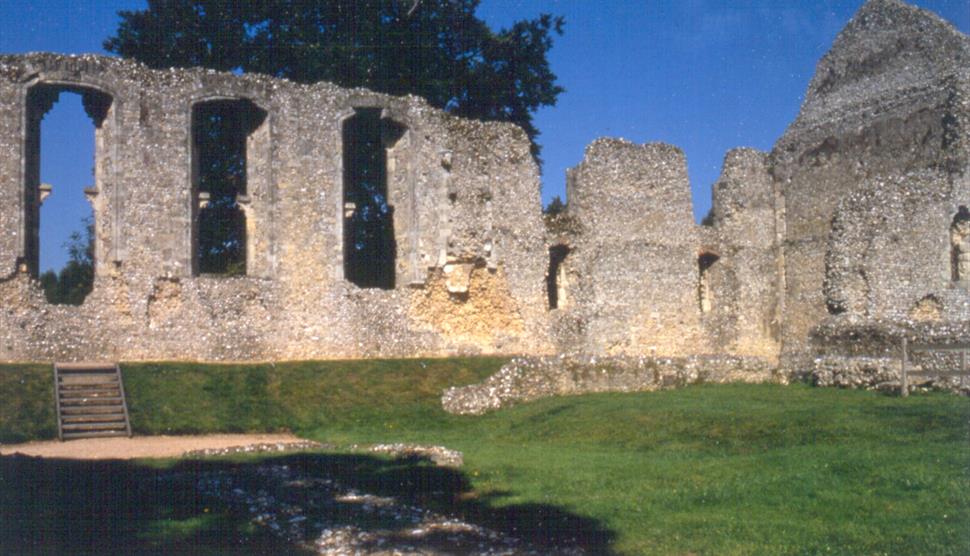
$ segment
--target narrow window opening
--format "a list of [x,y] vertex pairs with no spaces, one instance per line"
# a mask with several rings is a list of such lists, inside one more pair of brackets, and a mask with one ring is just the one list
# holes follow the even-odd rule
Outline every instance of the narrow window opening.
[[958,211],[954,218],[950,228],[951,252],[951,277],[954,282],[965,287],[970,286],[970,213],[966,206],[960,206]]
[[247,143],[250,136],[261,124],[267,114],[248,99],[206,101],[195,105],[192,113],[193,153],[193,211],[193,265],[195,274],[210,274],[228,276],[245,275],[247,271],[247,211],[249,204],[247,185]]
[[549,265],[546,278],[549,309],[556,309],[565,305],[566,299],[566,276],[564,263],[570,251],[569,247],[565,245],[556,245],[549,248]]
[[344,275],[347,280],[363,288],[393,289],[395,285],[396,261],[396,242],[394,234],[394,209],[388,195],[387,149],[393,146],[404,134],[404,127],[388,119],[382,119],[380,108],[357,108],[354,115],[343,123],[343,145],[344,187],[343,191],[344,213],[343,229],[344,237]]
[[714,302],[714,295],[711,277],[713,265],[719,260],[719,256],[709,253],[705,253],[700,255],[698,259],[699,275],[698,296],[700,309],[702,313],[706,313],[712,310]]
[[26,266],[31,275],[38,278],[50,303],[57,304],[81,305],[93,288],[95,272],[95,206],[98,194],[96,149],[97,137],[111,104],[111,97],[97,91],[81,88],[40,84],[29,89],[27,99],[26,171]]

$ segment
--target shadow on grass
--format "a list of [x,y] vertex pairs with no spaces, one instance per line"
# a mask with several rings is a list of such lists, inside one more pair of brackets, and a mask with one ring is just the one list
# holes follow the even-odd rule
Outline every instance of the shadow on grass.
[[[264,526],[254,525],[250,512],[254,502],[205,494],[214,483],[229,491],[267,494],[280,506],[302,506],[306,519],[299,520],[300,538],[315,539],[324,528],[353,525],[363,532],[381,532],[390,543],[406,537],[414,522],[399,523],[354,499],[336,495],[351,489],[371,495],[395,498],[400,504],[423,507],[522,539],[542,553],[555,553],[557,549],[580,546],[590,554],[611,554],[610,545],[614,535],[596,521],[544,504],[497,506],[501,494],[478,498],[472,493],[467,479],[459,470],[437,467],[417,458],[393,460],[364,455],[298,454],[238,462],[222,460],[185,460],[164,469],[129,461],[86,461],[8,456],[0,457],[0,554],[188,553],[197,554],[244,553],[297,554],[301,552]],[[448,549],[455,535],[432,531],[417,544],[425,550]]]

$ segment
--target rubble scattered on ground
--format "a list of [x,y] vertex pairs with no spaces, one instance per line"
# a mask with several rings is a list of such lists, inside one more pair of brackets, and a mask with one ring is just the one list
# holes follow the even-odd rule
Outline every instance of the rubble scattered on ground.
[[333,555],[412,555],[457,554],[495,555],[537,555],[542,554],[579,555],[585,553],[580,547],[534,547],[520,539],[401,501],[393,497],[376,495],[349,488],[330,478],[311,476],[291,465],[267,463],[254,468],[205,472],[197,476],[198,490],[202,495],[215,497],[248,513],[254,523],[268,529],[285,540],[320,554]]

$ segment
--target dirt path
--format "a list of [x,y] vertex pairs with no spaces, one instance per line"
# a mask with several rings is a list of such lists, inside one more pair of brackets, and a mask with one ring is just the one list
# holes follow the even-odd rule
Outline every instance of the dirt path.
[[10,455],[16,453],[33,456],[74,459],[111,459],[164,458],[177,457],[188,451],[229,448],[261,444],[285,444],[301,442],[303,440],[290,434],[219,434],[198,436],[137,436],[130,438],[118,437],[82,439],[63,441],[42,441],[19,444],[0,445],[0,455]]

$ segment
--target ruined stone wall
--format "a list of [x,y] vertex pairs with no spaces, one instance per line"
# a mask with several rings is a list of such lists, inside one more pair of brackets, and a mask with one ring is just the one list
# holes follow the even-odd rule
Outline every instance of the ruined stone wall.
[[[568,211],[542,220],[538,174],[525,133],[515,126],[457,119],[415,97],[394,97],[327,84],[301,85],[258,75],[235,75],[198,69],[155,71],[133,62],[103,57],[36,54],[0,58],[0,360],[143,359],[251,360],[500,353],[504,354],[678,358],[714,355],[784,367],[792,373],[831,377],[869,373],[881,378],[901,336],[930,341],[966,340],[970,323],[970,40],[934,15],[896,0],[868,0],[819,63],[800,113],[768,155],[748,148],[730,151],[714,191],[710,225],[695,225],[684,154],[674,146],[601,138],[588,145],[583,162],[567,173]],[[80,307],[48,305],[35,278],[40,197],[39,156],[40,120],[60,89],[81,93],[97,129],[95,174],[90,195],[96,217],[96,277],[94,290]],[[192,136],[194,106],[224,100],[244,101],[254,112],[246,140],[247,194],[237,199],[247,219],[246,275],[199,275],[193,232],[201,204]],[[344,198],[344,127],[363,109],[398,131],[383,138],[388,204],[393,210],[393,288],[361,288],[345,276],[345,218],[357,209]]]
[[[432,108],[416,97],[397,98],[323,83],[307,86],[260,76],[240,76],[203,70],[154,71],[132,62],[96,56],[73,57],[41,54],[0,57],[0,196],[4,209],[0,211],[0,360],[88,359],[93,358],[235,360],[435,354],[547,352],[552,348],[546,334],[543,285],[544,261],[534,253],[543,249],[537,169],[529,153],[528,137],[514,125],[462,121]],[[29,175],[30,135],[28,95],[45,87],[107,95],[111,103],[97,132],[95,201],[97,270],[94,290],[80,307],[47,305],[31,272],[28,217],[39,177]],[[193,195],[192,110],[197,103],[219,99],[248,99],[265,115],[247,139],[247,198],[239,202],[246,215],[249,245],[246,276],[198,275],[193,269]],[[388,290],[357,287],[343,278],[343,123],[357,108],[375,108],[405,130],[387,150],[388,201],[393,208],[396,249],[395,288]]]
[[964,284],[955,278],[951,231],[961,203],[970,198],[970,191],[963,187],[951,188],[945,177],[935,172],[924,171],[895,177],[875,180],[843,199],[836,210],[826,256],[825,298],[829,313],[846,320],[875,319],[933,321],[970,319],[970,297]]
[[708,352],[710,348],[701,330],[697,291],[697,230],[693,218],[685,157],[678,148],[664,144],[637,145],[620,139],[599,139],[587,147],[583,162],[571,171],[568,214],[582,231],[576,238],[565,263],[569,270],[568,304],[562,310],[564,350],[577,350],[610,355],[637,354],[672,356]]
[[[965,117],[955,114],[970,55],[967,38],[936,16],[895,0],[872,0],[866,3],[839,35],[831,51],[820,61],[799,116],[771,151],[772,175],[783,193],[785,213],[783,339],[784,358],[794,367],[808,365],[810,331],[828,315],[823,285],[826,273],[825,264],[833,218],[843,197],[882,181],[924,171],[937,172],[936,185],[948,190],[967,162],[965,146],[953,136],[966,133],[955,125]],[[878,209],[887,219],[898,219],[889,202]]]
[[701,272],[701,295],[702,311],[702,321],[717,351],[734,355],[755,356],[776,362],[780,347],[779,277],[780,245],[776,191],[769,172],[767,154],[751,149],[735,149],[726,155],[721,176],[713,186],[712,225],[703,228],[701,256],[716,256],[717,260]]

